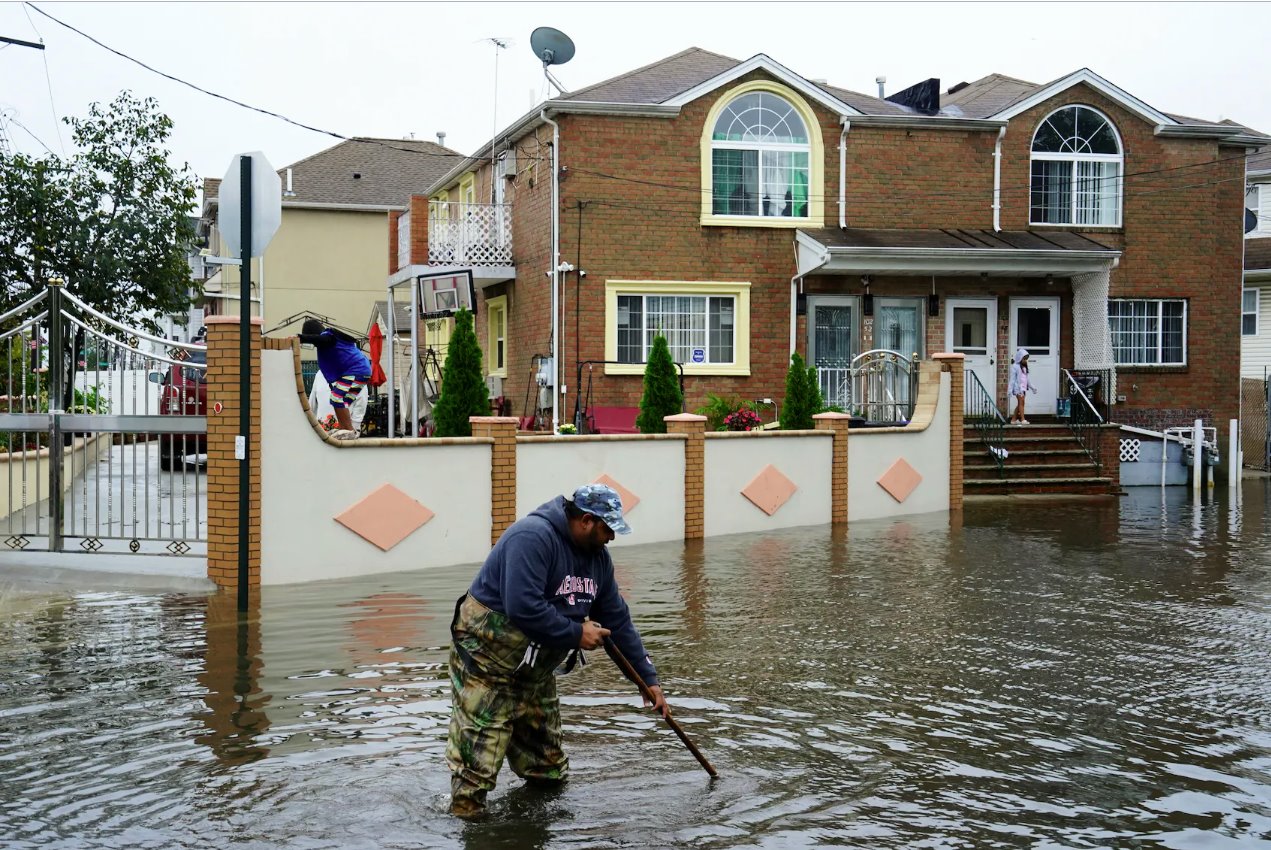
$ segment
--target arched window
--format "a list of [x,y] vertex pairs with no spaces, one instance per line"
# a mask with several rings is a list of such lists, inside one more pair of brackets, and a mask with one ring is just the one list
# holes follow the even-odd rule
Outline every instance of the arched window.
[[1036,224],[1067,224],[1101,226],[1120,226],[1122,191],[1123,151],[1117,130],[1106,116],[1090,107],[1076,105],[1064,107],[1052,113],[1038,126],[1032,141],[1030,222]]
[[718,115],[711,132],[711,162],[712,212],[716,215],[794,218],[809,218],[810,163],[812,150],[807,124],[798,110],[785,98],[769,91],[758,90],[741,94],[729,102]]

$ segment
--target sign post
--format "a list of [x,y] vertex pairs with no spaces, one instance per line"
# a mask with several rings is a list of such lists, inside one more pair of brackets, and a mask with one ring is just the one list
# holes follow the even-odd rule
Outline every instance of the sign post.
[[251,364],[251,258],[261,254],[278,228],[281,216],[281,185],[276,173],[261,152],[235,156],[220,188],[220,212],[218,226],[229,253],[240,256],[240,427],[235,442],[235,456],[239,463],[238,574],[237,608],[241,612],[248,610],[249,584],[251,451],[250,444],[252,399]]

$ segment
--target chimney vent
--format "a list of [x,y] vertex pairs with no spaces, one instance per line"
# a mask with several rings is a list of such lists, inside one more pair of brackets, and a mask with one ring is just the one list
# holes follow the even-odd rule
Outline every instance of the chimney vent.
[[885,76],[880,75],[876,77],[875,81],[878,87],[878,99],[885,99],[885,84],[887,80]]
[[446,131],[436,131],[437,145],[443,146],[445,145]]

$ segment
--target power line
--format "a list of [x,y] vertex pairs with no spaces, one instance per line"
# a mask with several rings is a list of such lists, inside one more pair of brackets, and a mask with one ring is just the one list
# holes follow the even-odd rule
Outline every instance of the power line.
[[41,9],[27,1],[24,6],[29,7],[46,18],[92,42],[103,49],[152,73],[201,93],[245,109],[269,116],[293,125],[297,127],[344,141],[375,145],[405,153],[451,158],[467,158],[465,154],[427,151],[393,145],[381,140],[352,137],[304,123],[264,108],[254,106],[224,95],[214,92],[175,76],[159,70],[121,51],[107,45],[96,38]]
[[24,124],[12,115],[4,116],[10,124],[14,124],[25,132],[45,149],[52,157],[57,155],[49,146]]
[[[55,103],[47,55],[48,51],[42,47],[40,51],[46,79],[46,84],[60,149],[64,157],[66,153],[64,142],[60,129],[60,120]],[[42,34],[35,25],[28,11],[24,5],[23,10],[33,30],[43,46],[45,40]]]

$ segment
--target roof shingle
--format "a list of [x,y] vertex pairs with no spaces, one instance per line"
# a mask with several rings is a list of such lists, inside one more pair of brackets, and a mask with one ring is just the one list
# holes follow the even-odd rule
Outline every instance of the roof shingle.
[[[326,204],[380,206],[403,206],[412,194],[422,193],[463,156],[457,152],[430,141],[355,137],[277,170],[284,187],[284,202]],[[218,197],[221,179],[203,178],[204,203]],[[285,194],[288,167],[292,172],[292,194]]]

